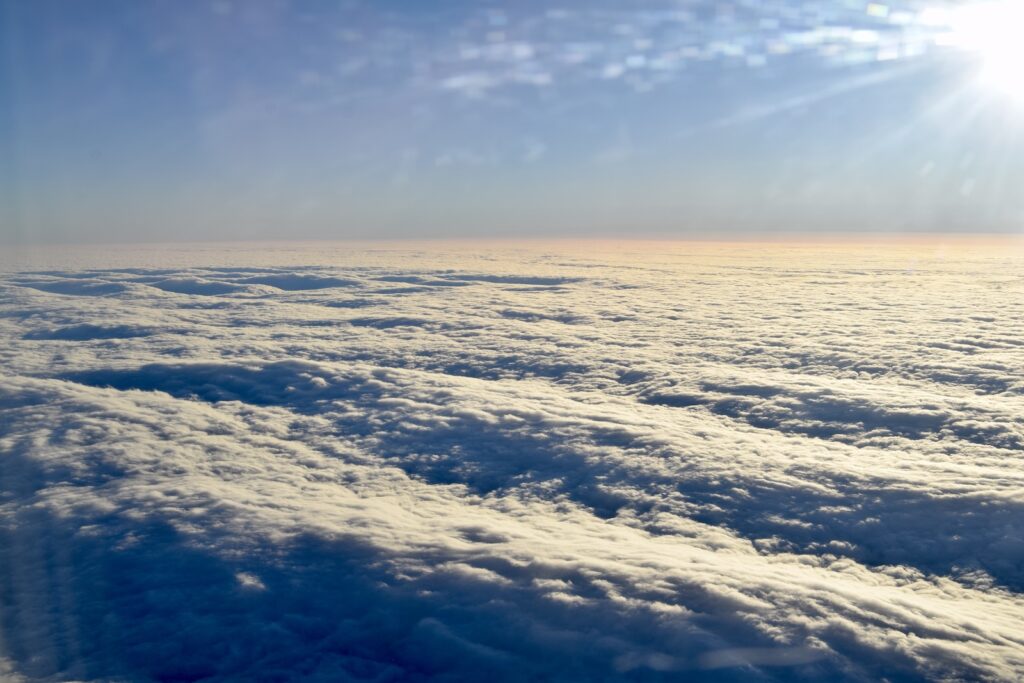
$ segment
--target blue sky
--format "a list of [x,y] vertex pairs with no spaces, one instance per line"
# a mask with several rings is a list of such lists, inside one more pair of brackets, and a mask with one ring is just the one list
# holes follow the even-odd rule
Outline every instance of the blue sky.
[[63,2],[0,2],[0,240],[9,243],[380,237],[719,236],[762,232],[903,231],[1014,232],[1024,220],[1024,201],[1016,191],[1024,175],[1020,141],[1023,100],[980,77],[987,60],[1008,58],[985,47],[994,29],[1022,16],[1000,9],[965,41],[964,3],[764,2],[435,2]]

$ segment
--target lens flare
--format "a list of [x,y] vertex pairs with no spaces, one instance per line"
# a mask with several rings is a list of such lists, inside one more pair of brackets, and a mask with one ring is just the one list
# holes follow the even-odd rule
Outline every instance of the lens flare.
[[1024,3],[1020,0],[997,0],[990,2],[981,2],[960,7],[950,17],[950,42],[958,47],[977,53],[981,59],[980,81],[985,85],[1012,97],[1024,104],[1024,42],[1020,35],[1024,22]]

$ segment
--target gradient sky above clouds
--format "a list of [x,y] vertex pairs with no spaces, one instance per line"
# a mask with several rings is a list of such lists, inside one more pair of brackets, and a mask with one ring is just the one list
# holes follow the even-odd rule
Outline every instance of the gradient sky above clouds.
[[0,242],[460,236],[719,235],[767,231],[1016,231],[1023,220],[1021,137],[1024,105],[979,81],[979,55],[952,40],[948,17],[964,3],[824,1],[489,2],[287,2],[0,2]]

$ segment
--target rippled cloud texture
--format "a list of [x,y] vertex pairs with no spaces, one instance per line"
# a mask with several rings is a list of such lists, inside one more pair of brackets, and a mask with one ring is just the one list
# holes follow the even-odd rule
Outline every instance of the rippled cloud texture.
[[412,245],[177,248],[171,251],[41,252],[8,268],[0,281],[0,655],[0,673],[12,680],[711,680],[1015,680],[1024,675],[1024,511],[1021,250],[1003,245],[673,245]]

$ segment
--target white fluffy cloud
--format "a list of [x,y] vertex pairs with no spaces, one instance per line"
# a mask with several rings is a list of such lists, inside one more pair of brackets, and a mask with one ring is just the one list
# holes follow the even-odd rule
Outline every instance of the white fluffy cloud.
[[0,674],[32,680],[527,680],[1014,680],[1024,674],[1024,479],[1018,258],[1003,251],[972,247],[952,256],[929,247],[831,248],[675,246],[630,250],[537,245],[518,249],[443,247],[244,249],[59,254],[11,268],[0,278],[0,535]]

